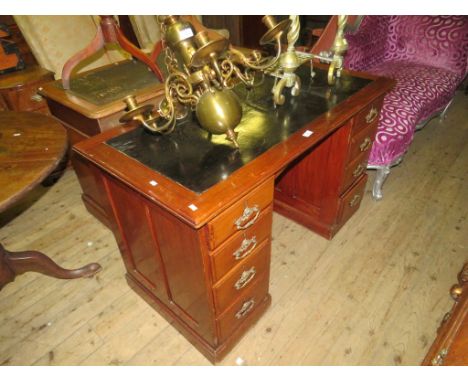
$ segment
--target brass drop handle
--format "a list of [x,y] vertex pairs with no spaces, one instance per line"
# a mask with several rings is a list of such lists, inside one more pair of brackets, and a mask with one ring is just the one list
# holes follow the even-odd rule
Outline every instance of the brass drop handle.
[[357,205],[361,198],[361,196],[357,194],[357,195],[354,196],[349,203],[350,208],[351,207],[355,207],[353,206]]
[[448,350],[444,348],[432,359],[431,364],[434,366],[439,366],[443,365],[444,360],[448,353]]
[[378,110],[373,105],[371,109],[369,112],[366,116],[365,119],[368,124],[372,123],[374,121],[378,114]]
[[256,248],[257,244],[256,236],[253,236],[253,237],[249,239],[245,238],[242,242],[240,247],[233,253],[234,258],[237,260],[243,259],[247,256]]
[[371,147],[372,141],[369,137],[366,137],[362,143],[361,143],[359,147],[361,152],[363,152],[367,150]]
[[249,270],[243,271],[240,277],[237,281],[234,286],[236,290],[239,290],[243,288],[254,278],[256,274],[256,270],[255,267],[251,267]]
[[359,164],[353,172],[353,177],[355,177],[355,178],[359,176],[363,173],[364,169],[364,166],[361,164]]
[[43,98],[40,94],[34,93],[36,94],[34,94],[29,98],[33,101],[36,102],[40,102],[44,99]]
[[254,224],[257,219],[259,215],[260,211],[259,207],[256,205],[252,206],[254,207],[250,207],[246,206],[243,212],[242,216],[237,219],[234,224],[238,230],[242,230],[247,228]]
[[249,301],[244,302],[241,308],[235,315],[236,318],[239,319],[243,318],[246,315],[252,310],[255,304],[255,303],[254,299],[247,300]]

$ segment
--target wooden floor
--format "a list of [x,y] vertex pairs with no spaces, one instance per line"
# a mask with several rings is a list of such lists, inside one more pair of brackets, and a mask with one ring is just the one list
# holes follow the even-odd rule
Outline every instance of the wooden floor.
[[[278,215],[274,214],[271,283],[272,306],[225,359],[223,365],[415,365],[420,363],[435,337],[439,322],[452,305],[448,292],[464,262],[468,259],[468,97],[459,92],[445,120],[434,119],[421,131],[417,133],[413,144],[403,163],[392,171],[384,187],[384,199],[378,203],[371,199],[369,186],[375,175],[371,172],[367,191],[359,211],[331,242]],[[95,260],[104,268],[97,278],[65,281],[31,273],[20,276],[0,292],[0,365],[209,365],[207,360],[130,289],[124,280],[124,269],[113,235],[86,211],[80,199],[80,188],[74,173],[69,171],[50,189],[40,189],[15,210],[1,217],[0,241],[10,250],[36,249],[45,252],[63,266],[76,267]]]

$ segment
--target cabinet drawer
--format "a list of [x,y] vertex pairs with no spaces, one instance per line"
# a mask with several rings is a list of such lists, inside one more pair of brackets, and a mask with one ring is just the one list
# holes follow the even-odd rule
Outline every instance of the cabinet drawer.
[[244,295],[249,293],[256,280],[269,273],[270,261],[270,249],[271,247],[270,240],[265,240],[246,258],[234,268],[213,287],[213,292],[216,309],[218,313],[222,313],[232,302]]
[[43,108],[47,108],[47,103],[44,97],[38,94],[38,90],[40,87],[39,83],[35,85],[32,85],[18,91],[16,96],[17,98],[17,105],[18,111],[32,111]]
[[223,313],[217,321],[218,330],[220,339],[221,342],[227,339],[238,326],[249,318],[258,306],[264,299],[268,292],[269,284],[269,275],[264,275],[266,276],[256,281],[249,293],[244,296],[237,301]]
[[253,225],[242,231],[237,233],[230,238],[214,252],[210,254],[211,265],[214,283],[219,280],[231,269],[238,264],[245,258],[252,255],[261,242],[271,237],[272,221],[272,206],[265,209],[260,215],[257,222]]
[[273,198],[274,182],[272,178],[254,190],[232,206],[212,220],[207,226],[210,250],[214,249],[230,236],[238,231],[242,231],[255,224],[262,210],[272,203]]
[[374,124],[377,125],[383,101],[383,96],[373,101],[354,117],[352,132],[352,136],[356,135],[356,134],[370,125]]
[[356,212],[360,205],[364,192],[366,184],[367,179],[367,175],[364,173],[355,185],[341,197],[339,218],[338,221],[340,226],[342,225]]
[[345,192],[356,180],[360,178],[361,175],[365,174],[367,168],[368,156],[369,156],[367,152],[364,152],[354,160],[345,168],[345,172],[343,177],[343,181],[341,189],[341,192]]
[[377,123],[373,123],[358,131],[355,135],[351,137],[350,147],[347,159],[347,163],[353,162],[356,158],[364,153],[367,153],[367,157],[369,155],[375,138]]

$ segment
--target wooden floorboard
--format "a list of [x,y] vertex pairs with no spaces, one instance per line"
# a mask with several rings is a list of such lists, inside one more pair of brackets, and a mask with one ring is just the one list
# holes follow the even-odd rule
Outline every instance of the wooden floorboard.
[[[468,261],[468,97],[459,92],[445,120],[435,119],[415,135],[414,142],[401,165],[393,169],[384,187],[384,199],[378,203],[372,200],[370,192],[375,173],[369,170],[370,180],[360,209],[330,242],[281,216],[274,213],[270,293],[273,299],[272,306],[223,361],[223,365],[416,365],[421,362],[435,336],[439,322],[452,305],[448,292],[464,262]],[[76,267],[96,260],[104,266],[102,272],[93,279],[63,281],[32,273],[20,276],[0,292],[0,364],[9,365],[209,365],[208,361],[175,330],[128,287],[124,277],[124,268],[113,235],[86,211],[80,199],[80,188],[74,172],[69,170],[53,187],[36,189],[28,198],[0,217],[0,241],[10,250],[36,249],[46,253],[63,266]]]

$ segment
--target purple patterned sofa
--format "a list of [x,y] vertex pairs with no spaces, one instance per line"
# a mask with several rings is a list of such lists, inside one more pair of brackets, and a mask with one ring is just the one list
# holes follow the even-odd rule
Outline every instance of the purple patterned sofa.
[[415,130],[423,126],[433,117],[439,114],[444,115],[454,95],[456,89],[463,80],[467,71],[468,55],[468,16],[364,16],[358,30],[345,34],[349,45],[344,64],[346,68],[390,77],[396,80],[396,85],[385,97],[380,117],[375,141],[369,157],[368,168],[377,170],[376,178],[373,189],[373,197],[377,200],[382,198],[382,186],[392,166],[399,164],[412,141]]

